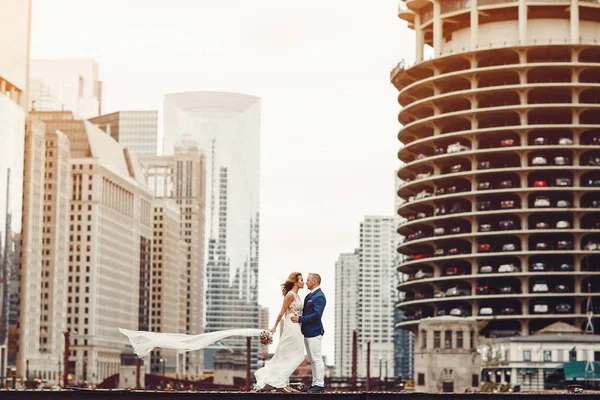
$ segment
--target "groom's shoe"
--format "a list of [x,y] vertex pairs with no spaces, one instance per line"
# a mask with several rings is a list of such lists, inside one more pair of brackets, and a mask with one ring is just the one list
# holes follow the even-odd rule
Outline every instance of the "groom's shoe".
[[305,392],[303,393],[310,392],[308,391],[314,387],[315,386],[309,386],[311,387],[306,387],[301,390],[301,392]]
[[307,390],[307,393],[321,393],[325,391],[325,388],[321,386],[313,386]]

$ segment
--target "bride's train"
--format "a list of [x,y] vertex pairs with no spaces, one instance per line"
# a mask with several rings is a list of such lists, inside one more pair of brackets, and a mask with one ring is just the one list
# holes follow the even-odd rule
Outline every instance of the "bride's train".
[[141,358],[146,356],[155,348],[159,348],[179,350],[187,352],[203,349],[219,341],[234,336],[249,337],[258,337],[263,330],[257,329],[238,329],[224,330],[195,335],[164,333],[159,333],[143,331],[135,331],[118,328],[121,333],[128,337],[136,355]]

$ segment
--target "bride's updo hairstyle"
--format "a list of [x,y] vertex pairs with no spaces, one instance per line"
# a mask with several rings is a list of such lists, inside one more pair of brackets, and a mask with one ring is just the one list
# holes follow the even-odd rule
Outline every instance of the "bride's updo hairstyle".
[[293,288],[295,283],[298,281],[298,277],[301,276],[301,272],[294,272],[289,275],[289,276],[285,282],[281,285],[282,289],[282,293],[284,297],[292,288]]

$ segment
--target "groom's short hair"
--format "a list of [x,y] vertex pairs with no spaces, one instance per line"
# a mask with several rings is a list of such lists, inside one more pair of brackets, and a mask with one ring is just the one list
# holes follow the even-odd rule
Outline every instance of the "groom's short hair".
[[315,273],[309,273],[309,275],[319,286],[321,282],[321,278],[319,274]]

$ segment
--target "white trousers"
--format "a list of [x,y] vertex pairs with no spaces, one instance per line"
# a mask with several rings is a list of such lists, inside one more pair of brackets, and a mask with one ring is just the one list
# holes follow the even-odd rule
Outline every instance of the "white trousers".
[[317,386],[324,387],[324,364],[321,351],[322,343],[322,335],[317,336],[309,338],[304,337],[305,346],[307,353],[308,361],[310,362],[312,370],[312,385]]

